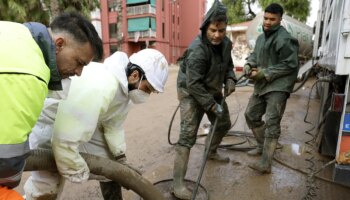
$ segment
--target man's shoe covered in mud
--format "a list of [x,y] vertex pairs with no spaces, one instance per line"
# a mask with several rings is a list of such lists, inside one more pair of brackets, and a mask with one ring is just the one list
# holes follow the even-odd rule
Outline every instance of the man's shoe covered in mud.
[[257,146],[256,148],[251,150],[247,152],[248,155],[253,156],[257,156],[262,155],[263,150],[262,146]]
[[230,160],[230,158],[225,156],[222,156],[216,152],[212,153],[209,153],[208,158],[210,160],[212,160],[222,162],[229,162]]
[[180,186],[182,187],[173,188],[173,191],[172,192],[176,198],[184,200],[190,200],[192,196],[192,192],[184,186]]

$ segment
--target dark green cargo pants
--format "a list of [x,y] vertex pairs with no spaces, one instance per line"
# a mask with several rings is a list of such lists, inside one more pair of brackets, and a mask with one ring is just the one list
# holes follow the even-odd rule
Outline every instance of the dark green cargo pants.
[[[181,126],[181,131],[180,136],[178,141],[178,145],[184,146],[190,148],[195,144],[196,140],[197,132],[201,121],[205,113],[207,114],[208,118],[212,125],[214,124],[216,117],[215,113],[210,112],[206,112],[201,106],[193,97],[188,95],[182,96],[179,95],[180,104]],[[223,107],[223,115],[218,121],[215,133],[214,134],[212,142],[211,150],[216,150],[217,146],[221,143],[222,139],[228,132],[231,126],[230,116],[226,102],[224,102]],[[221,99],[217,99],[217,103],[221,104]]]
[[[246,122],[249,128],[251,129],[259,127],[265,124],[266,129],[265,130],[265,138],[279,138],[281,131],[280,123],[284,113],[286,105],[287,99],[289,98],[290,94],[286,92],[269,92],[269,93],[259,96],[255,94],[252,95],[249,100],[245,113]],[[261,119],[265,113],[265,122]]]

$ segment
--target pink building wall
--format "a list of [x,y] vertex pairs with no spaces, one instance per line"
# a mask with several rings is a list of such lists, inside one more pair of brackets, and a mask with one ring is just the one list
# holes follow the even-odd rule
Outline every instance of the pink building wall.
[[[150,45],[147,47],[156,49],[162,52],[170,63],[175,63],[177,59],[181,56],[187,47],[199,32],[199,26],[201,25],[206,9],[206,0],[156,0],[156,15],[150,14],[130,16],[127,16],[126,7],[126,0],[123,0],[122,11],[123,18],[122,27],[123,38],[122,41],[122,51],[126,52],[129,56],[133,53],[138,51],[145,47],[145,41],[148,40]],[[145,16],[152,16],[156,18],[156,38],[140,38],[136,43],[132,38],[128,38],[127,23],[127,18],[142,17]],[[117,45],[117,38],[111,38],[109,32],[109,24],[113,23],[117,23],[117,12],[115,11],[109,12],[108,7],[108,0],[100,0],[101,15],[102,37],[105,56],[109,56],[111,51],[111,45]],[[164,35],[162,30],[164,25]]]
[[[187,47],[200,32],[200,26],[202,23],[205,15],[206,7],[206,1],[191,1],[181,0],[181,5],[180,16],[182,16],[182,20],[185,22],[181,23],[180,22],[179,30],[181,30],[181,35],[179,43],[179,47],[181,50],[181,52],[185,52],[184,51]],[[192,9],[197,6],[197,10]],[[186,32],[188,33],[183,33]]]

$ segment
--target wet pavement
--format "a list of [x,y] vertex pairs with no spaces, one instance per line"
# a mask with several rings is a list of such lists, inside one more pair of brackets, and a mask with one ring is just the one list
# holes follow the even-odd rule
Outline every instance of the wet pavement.
[[[317,169],[334,158],[320,156],[317,152],[316,147],[304,143],[314,138],[305,132],[314,126],[303,121],[307,112],[307,105],[310,89],[314,80],[310,80],[303,88],[291,95],[281,124],[282,128],[282,134],[279,141],[281,148],[276,151],[271,174],[267,175],[262,175],[248,167],[249,163],[258,161],[259,157],[247,156],[246,151],[254,147],[255,142],[250,131],[246,126],[243,114],[253,88],[249,86],[237,88],[236,92],[227,98],[232,120],[234,124],[228,136],[224,139],[220,153],[230,157],[230,163],[222,163],[208,160],[201,181],[211,200],[258,200],[301,199],[305,198],[307,193],[311,191],[313,199],[322,200],[334,199],[341,200],[350,199],[350,188],[332,182],[332,165],[316,175],[315,180],[307,184],[310,165],[314,164],[314,169]],[[165,181],[172,178],[174,154],[174,146],[168,143],[168,129],[171,118],[178,104],[176,93],[176,83],[177,67],[172,66],[164,94],[152,94],[147,104],[136,105],[130,112],[125,124],[127,148],[127,157],[129,162],[138,167],[144,172],[143,176],[153,183]],[[95,200],[103,199],[101,195],[97,181],[90,181],[83,184],[69,184],[65,186],[63,199],[68,200],[88,199]],[[204,150],[204,136],[200,136],[191,151],[186,179],[196,181],[200,171]],[[312,91],[307,121],[316,123],[319,101]],[[170,141],[176,142],[179,132],[179,113],[176,113],[170,134]],[[141,199],[131,191],[124,190],[124,199],[128,200]],[[199,131],[200,135],[208,133],[208,120],[204,118]],[[170,199],[174,199],[166,191],[172,184],[155,184],[163,190]],[[16,189],[23,193],[22,185]],[[28,173],[24,174],[23,181],[28,177]],[[305,161],[312,157],[311,161]]]

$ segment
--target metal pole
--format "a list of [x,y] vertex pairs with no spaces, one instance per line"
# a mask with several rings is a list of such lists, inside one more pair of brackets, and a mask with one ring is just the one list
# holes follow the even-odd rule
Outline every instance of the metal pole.
[[[201,167],[199,175],[193,192],[192,195],[191,200],[195,200],[195,198],[197,194],[198,188],[203,174],[206,163],[210,149],[210,148],[212,141],[213,137],[218,121],[218,117],[216,117],[213,127],[211,131],[208,136],[209,136],[209,140],[207,144],[206,150],[205,150]],[[221,105],[222,107],[225,101],[226,96],[224,96],[221,103]]]

